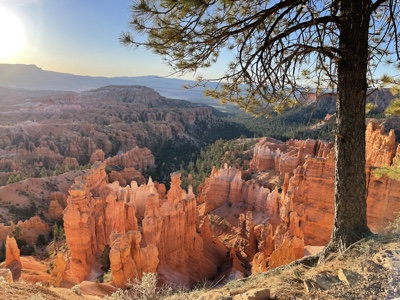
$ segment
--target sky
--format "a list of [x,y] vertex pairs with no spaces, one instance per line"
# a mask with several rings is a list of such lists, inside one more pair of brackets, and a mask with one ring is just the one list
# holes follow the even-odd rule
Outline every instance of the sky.
[[[163,61],[161,57],[144,48],[134,49],[120,45],[118,38],[122,32],[129,29],[128,25],[130,17],[129,7],[133,3],[129,0],[0,0],[0,63],[27,64],[34,64],[45,70],[81,75],[114,77],[115,76],[137,76],[152,75],[178,77],[177,75],[171,75],[172,71]],[[207,78],[217,78],[222,76],[230,59],[222,54],[218,63],[206,70],[201,70],[196,74],[187,74],[180,78],[193,80],[196,75],[202,75]],[[377,72],[379,77],[384,73],[393,73],[390,68],[383,66]],[[12,20],[5,18],[5,12],[10,16]]]
[[[141,48],[135,50],[121,45],[118,38],[122,31],[128,30],[128,24],[130,16],[129,7],[132,3],[128,0],[0,0],[0,37],[2,33],[9,39],[0,38],[0,59],[0,63],[25,64],[34,64],[45,70],[82,75],[111,77],[116,76],[138,76],[149,75],[168,76],[173,72],[163,61],[161,57],[155,55],[149,50]],[[202,75],[210,77],[217,77],[222,75],[223,67],[216,65],[212,69],[196,74],[188,74],[181,78],[188,79],[193,79],[195,75]],[[7,21],[4,15],[4,11],[13,16],[13,21]],[[19,50],[11,49],[6,45],[15,45]],[[20,31],[15,23],[20,22]],[[20,38],[23,34],[24,38]],[[179,77],[175,75],[171,77]]]

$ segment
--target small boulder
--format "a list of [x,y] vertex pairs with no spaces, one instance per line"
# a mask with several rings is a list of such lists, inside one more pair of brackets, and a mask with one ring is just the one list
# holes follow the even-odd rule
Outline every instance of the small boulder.
[[358,282],[361,278],[361,275],[355,272],[345,269],[339,269],[338,274],[338,278],[344,283],[349,286],[352,285],[353,285]]
[[307,279],[303,281],[305,287],[306,293],[310,293],[317,290],[326,290],[315,281],[311,279]]
[[369,273],[377,273],[381,271],[382,271],[383,267],[372,260],[366,260],[361,263],[362,270]]
[[323,272],[319,274],[314,276],[314,279],[316,283],[324,289],[327,290],[331,289],[336,284],[341,282],[338,277],[338,276],[333,275],[326,272]]

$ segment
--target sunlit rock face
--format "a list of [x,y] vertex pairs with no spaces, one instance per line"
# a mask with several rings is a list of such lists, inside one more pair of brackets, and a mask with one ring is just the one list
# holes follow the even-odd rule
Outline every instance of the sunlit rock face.
[[20,262],[20,250],[17,245],[16,239],[13,237],[11,237],[7,236],[6,241],[6,251],[5,255],[6,257],[5,262],[5,266],[8,267],[14,262]]
[[[275,174],[284,172],[282,190],[269,190],[257,185],[262,184],[259,179],[256,184],[253,179],[245,181],[240,178],[240,171],[226,167],[220,170],[213,170],[210,176],[205,182],[199,192],[198,201],[203,213],[211,216],[213,232],[220,237],[230,249],[231,257],[243,264],[250,263],[253,272],[260,272],[287,263],[303,256],[305,251],[305,246],[325,246],[329,241],[333,224],[334,208],[334,175],[335,171],[333,145],[325,142],[309,140],[305,141],[289,141],[285,143],[264,137],[255,147],[251,166],[254,174],[259,178],[269,178]],[[380,232],[397,217],[396,212],[400,212],[400,185],[397,181],[384,176],[377,178],[372,171],[377,167],[390,165],[400,159],[400,146],[396,146],[393,130],[387,134],[374,122],[367,126],[366,134],[367,209],[368,224],[372,231]],[[252,245],[254,239],[250,233],[243,234],[243,222],[236,225],[228,214],[235,215],[239,220],[250,210],[254,218],[254,232],[257,248],[256,253],[246,252],[244,245]],[[236,238],[230,239],[231,234],[236,234]],[[258,173],[267,174],[262,177]],[[252,192],[248,193],[250,187]]]
[[135,181],[122,188],[117,181],[109,184],[104,163],[98,162],[83,176],[76,179],[74,184],[69,191],[68,205],[64,211],[64,223],[67,242],[71,252],[71,258],[69,275],[71,279],[77,282],[87,279],[94,266],[97,257],[101,254],[107,244],[111,246],[110,256],[112,273],[117,286],[123,287],[126,281],[133,278],[140,278],[144,272],[150,272],[157,271],[163,281],[176,286],[184,285],[189,287],[202,278],[208,278],[217,274],[218,267],[226,261],[227,248],[219,243],[215,243],[214,237],[200,234],[202,230],[199,226],[199,221],[195,197],[190,188],[188,193],[180,188],[180,173],[171,174],[171,187],[166,195],[164,186],[153,183],[150,178],[147,184],[138,185]]
[[158,248],[151,244],[145,247],[141,247],[142,234],[138,231],[129,231],[126,233],[113,233],[111,236],[111,241],[110,260],[111,270],[113,277],[113,281],[117,287],[124,288],[127,281],[131,281],[135,279],[140,279],[144,273],[152,273],[156,272],[159,261],[158,256]]
[[[171,188],[166,192],[165,187],[149,179],[146,184],[133,181],[125,185],[123,172],[107,175],[105,171],[106,164],[114,161],[118,163],[135,161],[129,158],[115,158],[96,163],[85,175],[76,179],[69,192],[68,204],[64,212],[65,231],[71,252],[69,276],[78,282],[87,278],[106,244],[110,245],[111,268],[116,286],[123,287],[127,279],[140,278],[144,272],[157,272],[163,282],[177,286],[181,285],[192,286],[198,279],[219,276],[242,276],[267,270],[300,258],[304,255],[306,246],[324,246],[330,239],[334,210],[334,156],[332,144],[314,140],[281,142],[263,138],[255,148],[251,171],[246,173],[256,175],[262,172],[265,176],[243,179],[242,172],[226,165],[221,170],[214,169],[199,190],[197,200],[190,186],[187,192],[180,187],[181,182],[180,173],[171,174]],[[369,125],[366,132],[367,146],[367,183],[368,224],[373,231],[378,232],[397,216],[393,213],[400,210],[400,194],[398,182],[386,177],[377,178],[372,171],[377,166],[384,166],[400,159],[400,150],[393,141],[392,133],[386,134],[375,125]],[[142,166],[138,159],[134,164],[128,163],[128,169]],[[140,152],[147,165],[154,161]],[[271,184],[276,176],[280,176],[282,183]],[[293,165],[293,170],[286,170]]]

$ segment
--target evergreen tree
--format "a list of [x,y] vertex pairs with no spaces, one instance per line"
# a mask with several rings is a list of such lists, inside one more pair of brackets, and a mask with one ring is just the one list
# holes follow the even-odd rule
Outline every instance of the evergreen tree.
[[16,225],[13,230],[12,233],[16,240],[20,239],[22,235],[22,230],[20,226]]
[[[148,36],[146,40],[134,40],[130,32],[122,34],[121,42],[127,45],[144,46],[161,55],[176,73],[196,72],[215,63],[222,52],[226,55],[232,54],[232,61],[228,64],[226,74],[220,77],[220,88],[209,91],[205,94],[221,100],[234,102],[247,111],[257,115],[264,114],[271,115],[293,105],[302,93],[311,85],[320,93],[323,89],[330,88],[337,90],[335,146],[335,216],[331,239],[323,254],[322,259],[331,251],[344,251],[347,247],[370,233],[367,223],[366,212],[365,137],[365,113],[367,88],[375,83],[372,77],[377,63],[387,58],[388,62],[400,59],[399,37],[398,33],[400,4],[397,0],[290,0],[276,1],[254,0],[249,1],[203,0],[139,0],[132,8],[131,26],[134,31]],[[198,85],[206,84],[208,80],[198,77]]]
[[39,177],[43,178],[48,176],[48,172],[46,168],[44,167],[43,166],[39,174]]

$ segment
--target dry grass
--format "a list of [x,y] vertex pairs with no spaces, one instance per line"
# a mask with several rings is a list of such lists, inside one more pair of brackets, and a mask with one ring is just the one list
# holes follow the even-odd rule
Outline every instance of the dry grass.
[[0,296],[0,300],[20,299],[23,300],[27,299],[38,300],[44,299],[49,300],[66,299],[46,288],[39,286],[25,283],[25,282],[12,283],[0,282],[0,289],[1,291]]

